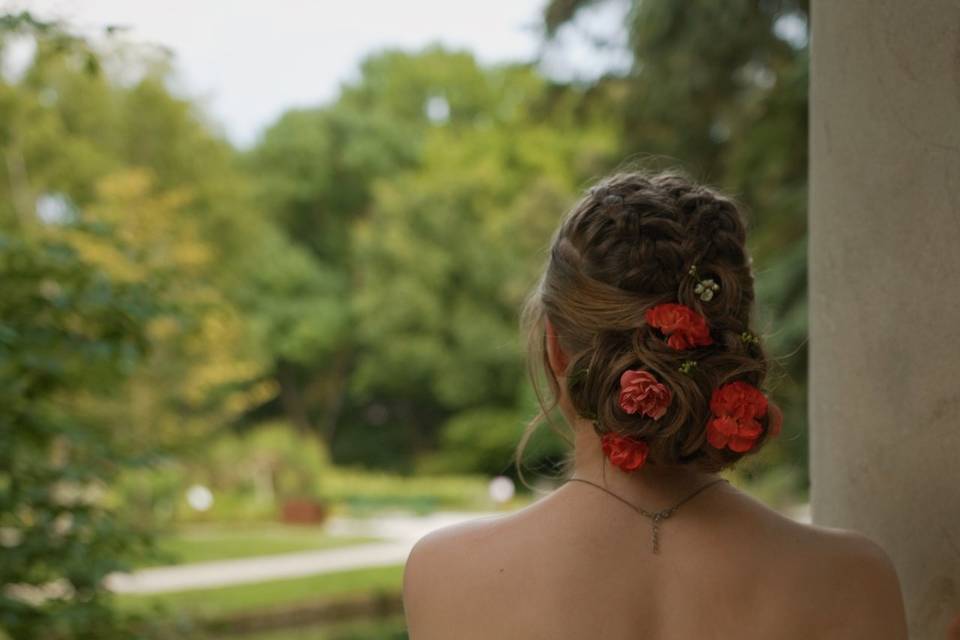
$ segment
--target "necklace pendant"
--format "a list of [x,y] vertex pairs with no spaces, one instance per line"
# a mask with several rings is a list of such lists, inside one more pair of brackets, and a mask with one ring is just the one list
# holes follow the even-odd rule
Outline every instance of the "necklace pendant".
[[686,502],[708,487],[721,482],[730,482],[723,478],[705,484],[672,507],[653,513],[642,509],[633,504],[606,488],[596,483],[586,479],[580,478],[570,478],[569,481],[579,481],[593,486],[609,494],[613,497],[622,502],[642,516],[651,519],[652,523],[653,545],[653,554],[660,554],[659,545],[659,532],[660,522],[671,516],[675,512],[678,507]]

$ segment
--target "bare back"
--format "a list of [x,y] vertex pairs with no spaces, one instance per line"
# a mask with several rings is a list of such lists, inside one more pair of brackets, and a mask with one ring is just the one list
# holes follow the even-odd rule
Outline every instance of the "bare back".
[[412,640],[494,638],[594,638],[660,640],[671,638],[806,639],[845,629],[861,603],[856,576],[872,563],[878,548],[859,534],[804,525],[790,520],[725,483],[709,488],[710,500],[690,501],[661,526],[660,556],[651,552],[651,522],[595,489],[570,483],[517,513],[449,527],[424,537],[411,554],[405,576],[404,595]]

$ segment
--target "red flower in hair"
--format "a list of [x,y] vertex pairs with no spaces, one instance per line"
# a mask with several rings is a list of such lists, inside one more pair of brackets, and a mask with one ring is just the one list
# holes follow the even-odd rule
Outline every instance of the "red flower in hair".
[[682,304],[670,303],[662,303],[647,309],[644,316],[646,323],[661,330],[664,334],[669,336],[667,343],[672,349],[683,350],[698,346],[705,346],[713,343],[706,320],[692,309]]
[[619,403],[621,408],[628,414],[641,413],[649,416],[654,419],[658,419],[665,414],[672,398],[672,393],[668,387],[658,382],[650,372],[643,370],[625,370],[620,377],[620,388]]
[[742,422],[731,416],[720,416],[712,418],[708,424],[707,433],[707,440],[713,446],[719,449],[726,447],[735,452],[746,452],[753,448],[757,438],[762,434],[762,427],[757,421],[753,420]]
[[757,389],[745,381],[735,381],[714,390],[711,397],[710,406],[712,413],[718,416],[729,415],[741,420],[745,420],[759,417],[765,414],[767,409],[767,398]]
[[602,450],[611,463],[625,471],[631,472],[643,467],[649,453],[649,445],[644,441],[613,433],[605,433],[601,439]]
[[[711,395],[710,408],[714,416],[707,424],[707,440],[713,446],[720,449],[725,448],[741,453],[751,450],[763,432],[763,427],[757,419],[762,417],[767,413],[768,403],[763,393],[748,383],[741,381],[735,381],[715,389]],[[779,432],[782,415],[777,408],[772,412],[769,421],[771,433]]]

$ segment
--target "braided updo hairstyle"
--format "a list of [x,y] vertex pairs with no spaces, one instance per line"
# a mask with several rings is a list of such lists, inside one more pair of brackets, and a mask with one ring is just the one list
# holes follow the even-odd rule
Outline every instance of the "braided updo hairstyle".
[[[652,172],[633,170],[610,175],[589,189],[564,218],[552,238],[546,268],[525,302],[520,319],[528,337],[528,368],[540,405],[540,412],[530,421],[516,450],[516,468],[521,469],[522,452],[536,428],[559,402],[560,387],[547,358],[545,320],[549,317],[569,364],[564,379],[576,415],[591,419],[598,434],[613,433],[640,438],[649,443],[648,465],[691,465],[703,471],[715,472],[731,466],[746,454],[713,447],[707,440],[711,393],[720,386],[739,379],[761,390],[769,365],[760,339],[743,340],[744,332],[756,337],[750,328],[754,298],[754,280],[746,247],[746,223],[737,202],[711,188],[695,183],[678,170]],[[644,311],[663,302],[684,304],[706,319],[714,343],[680,351],[668,346],[659,330],[645,323]],[[627,369],[640,367],[649,371],[674,394],[666,414],[655,420],[641,413],[627,414],[618,404],[619,377]],[[712,278],[720,287],[706,301],[694,290],[699,280],[688,272],[694,264],[699,279]],[[758,420],[764,430],[749,453],[755,453],[768,439],[772,412],[780,410],[770,402],[766,415]],[[552,393],[551,403],[545,402],[536,374],[544,373]],[[685,360],[695,360],[697,365],[681,370]]]

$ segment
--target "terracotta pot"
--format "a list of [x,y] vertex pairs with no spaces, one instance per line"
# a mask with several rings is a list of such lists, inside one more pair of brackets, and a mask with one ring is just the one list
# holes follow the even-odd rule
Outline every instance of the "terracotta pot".
[[328,512],[326,505],[318,500],[310,499],[290,499],[283,502],[281,506],[281,521],[285,523],[298,524],[317,524],[321,523],[326,519]]

